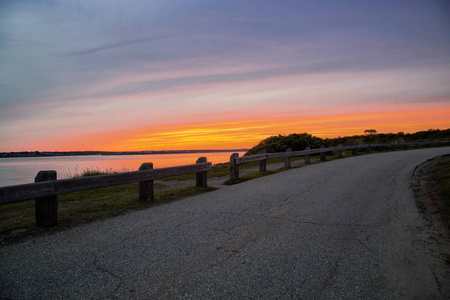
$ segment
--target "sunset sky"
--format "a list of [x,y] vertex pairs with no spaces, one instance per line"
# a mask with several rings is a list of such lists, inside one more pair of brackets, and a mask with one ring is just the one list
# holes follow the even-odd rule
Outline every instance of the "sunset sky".
[[308,132],[319,137],[333,137],[365,133],[364,129],[375,129],[379,132],[413,132],[422,130],[450,128],[450,0],[397,0],[343,0],[324,1],[280,0],[190,0],[115,0],[8,1],[0,0],[0,152],[21,151],[126,150],[217,149],[249,148],[270,135]]

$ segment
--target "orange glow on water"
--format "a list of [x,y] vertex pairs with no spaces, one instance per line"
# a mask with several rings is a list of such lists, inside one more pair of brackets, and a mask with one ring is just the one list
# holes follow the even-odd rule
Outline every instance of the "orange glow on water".
[[199,149],[233,149],[250,148],[269,136],[274,135],[306,132],[323,138],[340,136],[361,135],[367,129],[375,129],[379,132],[413,132],[435,128],[443,129],[450,128],[450,108],[421,110],[377,112],[365,113],[330,114],[325,113],[312,116],[306,116],[301,112],[291,112],[284,114],[261,114],[269,117],[242,119],[233,119],[233,115],[225,114],[222,121],[193,122],[143,127],[132,129],[96,133],[62,136],[50,139],[34,141],[27,145],[32,145],[30,150],[51,151],[60,151],[91,150],[114,151],[164,150]]

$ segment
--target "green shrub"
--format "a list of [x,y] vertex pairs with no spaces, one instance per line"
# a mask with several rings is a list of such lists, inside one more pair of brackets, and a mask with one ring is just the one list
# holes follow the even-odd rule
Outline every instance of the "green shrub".
[[258,154],[262,150],[266,150],[267,153],[283,152],[290,148],[294,151],[299,151],[303,150],[308,147],[315,148],[319,148],[323,145],[328,146],[325,140],[321,138],[313,136],[307,133],[296,134],[272,136],[267,138],[262,141],[257,145],[248,151],[245,155],[251,155]]

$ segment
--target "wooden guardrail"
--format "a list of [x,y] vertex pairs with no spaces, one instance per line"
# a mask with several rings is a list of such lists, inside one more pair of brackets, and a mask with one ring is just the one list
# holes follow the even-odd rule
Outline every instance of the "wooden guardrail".
[[239,165],[247,163],[259,161],[259,172],[266,172],[266,163],[267,159],[284,158],[285,160],[285,168],[291,168],[291,158],[304,156],[306,164],[310,163],[310,156],[314,154],[320,154],[320,160],[326,160],[326,153],[336,151],[338,157],[342,157],[342,150],[352,150],[352,155],[356,155],[357,149],[365,149],[366,152],[370,152],[370,150],[375,148],[382,152],[385,148],[389,148],[395,151],[395,147],[402,146],[404,150],[409,146],[414,146],[417,150],[421,145],[425,145],[427,147],[434,144],[448,144],[450,141],[445,140],[441,141],[438,141],[422,141],[418,142],[388,143],[353,145],[348,145],[344,146],[340,145],[333,147],[326,147],[322,146],[321,148],[313,149],[307,148],[301,151],[293,151],[287,148],[286,152],[272,153],[266,153],[265,150],[260,151],[259,154],[255,155],[240,157],[238,153],[233,153],[230,157],[230,179],[235,180],[239,179]]
[[206,157],[200,157],[195,164],[164,168],[153,169],[153,163],[143,163],[137,171],[77,178],[58,180],[56,171],[40,171],[37,175],[34,183],[0,187],[0,205],[30,200],[35,198],[36,224],[39,226],[44,227],[57,225],[57,195],[74,192],[107,187],[139,182],[139,199],[142,201],[154,201],[154,189],[153,180],[160,179],[181,175],[196,173],[196,186],[207,186],[207,171],[212,170],[212,163],[208,162]]

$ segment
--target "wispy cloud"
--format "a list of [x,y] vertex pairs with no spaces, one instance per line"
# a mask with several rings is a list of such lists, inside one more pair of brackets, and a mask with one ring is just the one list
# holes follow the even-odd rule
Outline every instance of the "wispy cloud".
[[[389,131],[388,123],[397,124],[397,116],[390,111],[422,110],[428,114],[421,124],[425,128],[438,122],[429,121],[436,117],[442,126],[450,125],[436,110],[447,111],[450,104],[450,26],[444,12],[448,7],[437,2],[411,1],[407,3],[382,0],[376,3],[352,0],[311,2],[297,1],[187,1],[94,1],[73,0],[60,2],[36,1],[11,1],[0,10],[0,134],[3,147],[37,147],[39,139],[64,141],[64,135],[80,134],[76,139],[83,145],[91,141],[109,142],[95,134],[109,136],[106,131],[118,132],[122,129],[181,126],[171,132],[180,132],[183,124],[193,124],[198,119],[208,126],[233,119],[249,126],[249,130],[239,132],[248,137],[247,142],[253,143],[252,136],[306,129],[325,136],[325,128],[334,134],[354,131],[358,124],[335,118],[334,128],[322,116],[341,115],[356,121],[354,114],[366,115],[374,111],[385,111],[385,122],[377,122]],[[232,126],[218,131],[211,140],[201,139],[203,143],[221,145],[219,132],[225,140],[243,126]],[[275,131],[248,124],[245,120],[262,120],[259,116],[272,117],[281,121],[273,123]],[[406,119],[404,131],[418,127]],[[308,123],[290,122],[293,117],[312,121]],[[18,138],[29,143],[16,144]],[[125,132],[137,140],[132,131]],[[122,141],[132,142],[123,135]],[[279,126],[286,119],[288,125]],[[65,144],[56,141],[52,145]]]
[[181,35],[171,34],[172,35],[167,35],[151,37],[147,38],[142,38],[115,43],[102,46],[82,51],[71,53],[62,56],[72,57],[70,56],[78,56],[91,54],[98,53],[103,51],[112,49],[117,48],[124,47],[136,44],[139,44],[146,43],[163,39],[167,39],[173,37],[179,36]]

